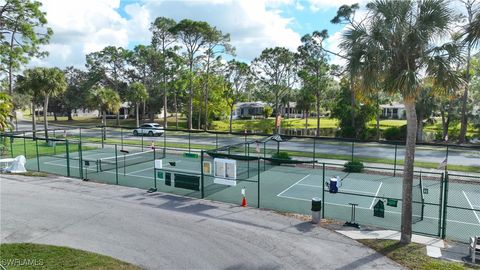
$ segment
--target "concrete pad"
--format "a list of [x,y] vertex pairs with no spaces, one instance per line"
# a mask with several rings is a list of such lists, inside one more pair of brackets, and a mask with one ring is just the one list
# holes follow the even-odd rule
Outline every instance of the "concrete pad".
[[[350,230],[346,231],[342,230],[337,230],[337,232],[346,236],[353,239],[381,239],[400,240],[400,232],[392,230],[363,231],[358,231]],[[445,247],[444,240],[421,235],[412,235],[412,242],[425,245],[430,246],[441,248]]]
[[426,246],[427,254],[429,256],[435,258],[440,258],[442,257],[442,253],[440,248],[432,246]]

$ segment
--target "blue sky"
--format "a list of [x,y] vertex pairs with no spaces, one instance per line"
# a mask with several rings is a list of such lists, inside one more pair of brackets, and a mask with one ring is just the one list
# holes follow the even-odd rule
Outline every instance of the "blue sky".
[[100,0],[42,0],[43,5],[42,9],[46,12],[49,26],[53,28],[55,34],[50,43],[45,49],[50,52],[49,58],[33,60],[32,65],[55,66],[63,67],[72,65],[83,69],[85,62],[85,55],[91,52],[100,50],[109,45],[131,48],[138,44],[146,44],[150,42],[151,35],[148,29],[152,21],[159,16],[169,17],[178,21],[185,18],[206,21],[226,33],[231,33],[231,43],[236,47],[237,59],[249,62],[267,47],[284,46],[294,51],[300,43],[300,39],[304,34],[319,30],[327,29],[332,37],[326,45],[335,50],[338,44],[339,32],[344,26],[331,24],[330,20],[334,17],[339,6],[343,4],[352,4],[359,1],[345,0],[216,0]]

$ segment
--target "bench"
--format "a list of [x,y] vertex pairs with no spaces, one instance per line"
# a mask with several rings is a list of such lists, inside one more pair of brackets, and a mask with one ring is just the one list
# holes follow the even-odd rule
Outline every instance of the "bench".
[[476,261],[475,257],[477,256],[475,255],[480,255],[480,236],[470,237],[470,244],[469,249],[471,258],[473,263],[477,262]]

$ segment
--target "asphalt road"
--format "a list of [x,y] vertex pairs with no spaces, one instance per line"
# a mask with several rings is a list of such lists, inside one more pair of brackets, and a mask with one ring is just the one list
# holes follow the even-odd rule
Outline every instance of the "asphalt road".
[[[393,160],[395,159],[395,149],[393,145],[382,145],[374,143],[358,143],[353,146],[354,156],[360,157],[383,158]],[[448,155],[448,164],[471,166],[478,166],[480,171],[480,149],[450,148]],[[352,154],[352,147],[351,143],[345,142],[322,141],[318,140],[315,147],[317,153],[330,154],[339,154],[349,156]],[[446,158],[446,147],[433,147],[417,146],[416,151],[416,161],[440,163]],[[312,151],[313,145],[312,140],[294,139],[282,145],[282,149],[296,151]],[[195,144],[212,145],[216,144],[215,135],[202,135],[201,133],[191,134],[191,143]],[[109,130],[106,138],[114,138],[119,139],[123,136],[124,140],[139,140],[139,137],[133,136],[130,131],[126,130],[122,133],[117,130]],[[176,132],[174,136],[168,136],[168,131],[166,141],[171,142],[188,144],[189,140],[188,133],[183,133]],[[218,143],[219,146],[243,142],[244,138],[240,136],[230,136],[227,138],[219,136]],[[82,129],[82,136],[89,137],[101,137],[101,130],[94,130]],[[163,144],[163,137],[143,137],[147,143],[154,141],[158,145]],[[397,160],[403,160],[405,152],[403,146],[397,147]],[[21,122],[19,126],[19,130],[31,130],[31,124],[28,122]],[[70,136],[79,134],[79,128],[68,132]],[[276,144],[272,143],[266,147],[276,149]],[[50,125],[49,128],[65,128],[64,126],[60,126]]]
[[138,189],[100,184],[53,176],[49,178],[0,175],[1,202],[0,207],[1,221],[0,239],[2,243],[17,242],[29,242],[67,246],[104,254],[150,269],[402,269],[399,265],[368,248],[350,239],[312,224],[271,212],[196,199],[192,199],[159,193],[150,194]]

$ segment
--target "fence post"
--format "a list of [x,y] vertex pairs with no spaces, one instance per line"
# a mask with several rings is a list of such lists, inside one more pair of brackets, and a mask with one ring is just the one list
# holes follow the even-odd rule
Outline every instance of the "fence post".
[[166,152],[166,141],[167,131],[165,128],[163,136],[164,136],[163,140],[164,142],[163,149],[164,147],[164,152]]
[[442,222],[442,214],[444,205],[443,204],[444,185],[444,178],[445,176],[443,172],[441,175],[440,187],[439,208],[438,233],[439,238],[441,236]]
[[13,135],[11,135],[10,138],[10,153],[12,158],[14,157],[13,146]]
[[200,163],[201,167],[200,169],[201,175],[201,197],[203,200],[204,196],[204,170],[203,166],[204,158],[204,153],[202,148],[201,153],[201,165]]
[[143,153],[144,143],[144,133],[142,128],[141,146],[141,150]]
[[314,136],[313,141],[313,161],[312,159],[313,163],[311,164],[313,164],[313,168],[315,168],[316,152],[316,139]]
[[444,193],[443,218],[442,235],[442,239],[445,239],[446,235],[446,230],[447,218],[448,198],[448,194],[449,176],[447,170],[445,173],[445,182]]
[[101,129],[101,139],[102,137],[101,142],[102,148],[104,148],[104,143],[106,135],[106,133],[105,126],[102,126]]
[[81,140],[78,144],[79,160],[79,175],[81,179],[85,179],[83,177],[83,157],[82,148],[82,144]]
[[[115,173],[116,181],[116,185],[118,185],[118,159],[117,148],[117,144],[115,144],[115,163],[116,161],[115,168]],[[143,147],[142,150],[143,152]]]
[[120,127],[121,137],[121,149],[123,150],[124,145],[123,142],[123,129],[124,128]]
[[257,161],[257,192],[257,208],[260,208],[260,186],[261,188],[260,179],[261,179],[260,174],[260,158],[258,158]]
[[[82,141],[82,129],[80,126],[79,131],[79,140]],[[103,137],[103,134],[102,135]]]
[[40,167],[39,156],[38,144],[38,140],[35,140],[36,148],[36,153],[37,167],[37,171],[40,171]]
[[191,151],[191,131],[188,131],[188,149],[190,153]]
[[325,163],[322,163],[322,218],[325,218]]
[[68,140],[65,140],[65,146],[66,154],[67,170],[67,175],[69,178],[71,174],[70,173],[70,166],[69,149],[69,144]]
[[352,146],[351,151],[352,149],[351,158],[352,163],[354,160],[354,139],[352,139]]
[[215,147],[217,150],[218,146],[218,133],[215,134],[216,138]]
[[29,158],[27,156],[26,144],[25,131],[23,131],[23,139],[24,153],[25,158]]
[[398,146],[396,142],[395,144],[395,148],[394,161],[394,175],[393,175],[395,178],[396,174],[397,158],[397,150]]

